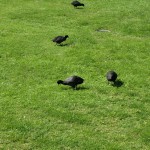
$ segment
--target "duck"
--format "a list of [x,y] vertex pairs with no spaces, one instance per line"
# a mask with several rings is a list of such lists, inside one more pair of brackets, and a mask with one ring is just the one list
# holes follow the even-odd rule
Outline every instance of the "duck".
[[76,8],[79,6],[84,6],[84,4],[79,2],[80,1],[73,1],[71,4]]
[[66,40],[69,36],[67,35],[63,36],[59,36],[55,37],[52,41],[56,43],[56,44],[60,44]]
[[77,85],[80,84],[82,84],[84,81],[84,79],[78,76],[74,76],[76,75],[66,78],[68,79],[62,80],[58,80],[57,82],[58,86],[60,84],[71,86],[73,89],[77,89]]
[[108,83],[111,82],[115,83],[116,80],[118,75],[117,74],[116,72],[112,70],[113,71],[108,71],[106,75],[106,76]]

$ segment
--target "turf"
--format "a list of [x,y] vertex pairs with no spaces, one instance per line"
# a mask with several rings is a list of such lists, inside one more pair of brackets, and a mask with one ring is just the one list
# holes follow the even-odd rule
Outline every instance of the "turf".
[[[59,149],[84,150],[150,150],[150,83],[150,58],[150,21],[149,0],[114,0],[83,0],[85,8],[74,9],[70,0],[10,0],[4,1],[0,0],[0,82],[1,86],[0,105],[0,149],[23,150],[55,150]],[[58,79],[64,79],[72,75],[78,75],[85,79],[84,84],[80,85],[78,90],[72,90],[70,87],[62,85],[58,86],[56,83]],[[107,84],[105,75],[108,70],[114,70],[119,74],[118,78],[123,84],[117,87],[112,86]],[[51,40],[58,35],[69,35],[69,38],[64,42],[64,46],[57,46]],[[108,30],[111,32],[100,32],[100,30]]]

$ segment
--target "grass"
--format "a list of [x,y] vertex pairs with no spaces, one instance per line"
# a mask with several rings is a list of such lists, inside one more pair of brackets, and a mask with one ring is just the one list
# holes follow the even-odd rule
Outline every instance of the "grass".
[[[150,21],[149,0],[131,0],[117,1],[108,0],[82,1],[86,6],[82,9],[75,9],[70,5],[70,1],[42,0],[33,1],[29,0],[13,0],[1,1],[0,23],[0,59],[1,85],[0,116],[1,120],[0,127],[1,131],[0,138],[0,149],[23,150],[29,149],[42,150],[70,149],[77,150],[103,150],[150,150],[150,108],[149,104],[150,100],[149,83],[150,78],[149,59],[150,53],[149,49],[150,45]],[[72,75],[79,75],[85,79],[85,83],[81,85],[79,90],[73,90],[69,87],[63,85],[59,86],[55,83],[59,79],[64,79]],[[108,70],[115,70],[119,75],[119,79],[125,83],[119,88],[108,85],[106,81],[105,75]],[[56,46],[51,40],[58,35],[65,35],[68,33],[69,37],[64,43],[69,45],[63,46]],[[96,29],[104,29],[112,31],[110,32],[97,32]]]

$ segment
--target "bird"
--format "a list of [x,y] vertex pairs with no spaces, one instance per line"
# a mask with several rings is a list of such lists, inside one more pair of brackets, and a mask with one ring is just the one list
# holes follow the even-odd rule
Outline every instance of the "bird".
[[82,84],[84,81],[84,79],[78,76],[72,76],[70,77],[69,77],[63,81],[62,80],[58,80],[57,82],[58,86],[60,84],[71,86],[73,89],[77,89],[77,85],[80,84]]
[[64,41],[70,36],[66,35],[64,36],[59,36],[55,37],[52,41],[56,43],[56,44],[60,44]]
[[73,1],[71,4],[75,7],[77,8],[77,6],[84,6],[84,4],[79,2],[80,1]]
[[116,80],[118,75],[117,74],[115,71],[108,71],[106,75],[106,76],[108,83],[111,82],[115,83]]

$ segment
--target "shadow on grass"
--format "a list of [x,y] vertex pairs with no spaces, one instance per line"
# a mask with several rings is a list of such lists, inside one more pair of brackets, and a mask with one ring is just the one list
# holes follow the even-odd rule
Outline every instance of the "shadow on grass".
[[71,43],[67,43],[63,44],[57,44],[56,46],[64,47],[65,46],[69,46],[73,44]]
[[62,87],[63,90],[71,90],[75,91],[82,90],[88,90],[90,88],[86,87],[77,87],[77,89],[71,88],[73,87],[67,87],[69,88],[65,87]]
[[80,9],[78,10],[83,9],[84,9],[84,7],[77,7],[74,9]]
[[120,80],[116,80],[112,86],[117,87],[117,88],[122,86],[124,83],[124,82]]
[[86,87],[77,87],[76,91],[77,90],[88,90],[90,88]]

